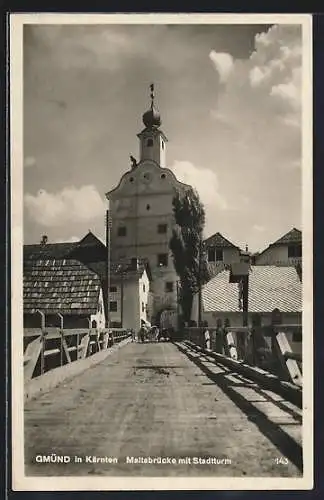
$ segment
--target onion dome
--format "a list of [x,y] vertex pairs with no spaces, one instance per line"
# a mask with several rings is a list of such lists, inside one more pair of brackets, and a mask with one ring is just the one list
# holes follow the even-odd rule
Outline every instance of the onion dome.
[[144,124],[146,128],[150,128],[159,127],[161,124],[161,119],[159,111],[152,105],[151,108],[144,113],[142,118]]
[[155,106],[154,105],[154,84],[151,84],[150,87],[151,92],[150,96],[151,100],[151,104],[150,109],[145,112],[142,117],[143,122],[146,128],[158,128],[161,124],[161,117],[159,112]]

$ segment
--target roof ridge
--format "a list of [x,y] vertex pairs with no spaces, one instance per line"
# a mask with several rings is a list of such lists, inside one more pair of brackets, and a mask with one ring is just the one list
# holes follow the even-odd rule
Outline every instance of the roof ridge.
[[211,240],[216,237],[220,237],[221,241],[221,242],[225,242],[230,245],[230,246],[235,248],[239,248],[238,246],[233,243],[220,232],[218,231],[213,234],[206,238],[205,238],[204,242],[206,243],[207,241],[207,244],[209,240]]

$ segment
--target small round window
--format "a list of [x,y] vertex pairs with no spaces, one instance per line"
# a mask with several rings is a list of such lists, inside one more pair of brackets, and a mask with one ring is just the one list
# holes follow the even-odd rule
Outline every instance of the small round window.
[[146,205],[146,210],[150,210],[150,208],[151,208],[149,204]]
[[166,174],[162,173],[164,174],[161,174],[161,179],[165,179],[166,178]]

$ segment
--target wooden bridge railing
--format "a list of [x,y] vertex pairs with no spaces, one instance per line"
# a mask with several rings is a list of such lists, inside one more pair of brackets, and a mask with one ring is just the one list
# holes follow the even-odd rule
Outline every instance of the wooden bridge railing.
[[275,325],[275,326],[251,328],[247,327],[208,328],[209,336],[209,340],[206,340],[205,335],[206,328],[192,327],[185,329],[183,338],[205,349],[219,353],[233,359],[265,370],[275,374],[284,380],[291,382],[298,386],[302,387],[302,356],[299,352],[294,352],[288,339],[291,333],[296,333],[301,334],[302,325]]
[[86,358],[123,340],[127,339],[131,335],[129,331],[124,329],[109,329],[81,328],[69,329],[49,327],[41,328],[24,328],[24,376],[26,381],[37,376],[41,375],[50,370],[74,361]]

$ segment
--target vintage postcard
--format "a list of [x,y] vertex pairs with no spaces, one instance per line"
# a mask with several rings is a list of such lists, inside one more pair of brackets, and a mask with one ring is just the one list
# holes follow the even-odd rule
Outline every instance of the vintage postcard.
[[10,16],[10,73],[12,289],[12,473],[14,490],[234,490],[309,489],[313,488],[312,160],[312,18],[308,15],[269,15],[157,14],[133,15],[37,14]]

